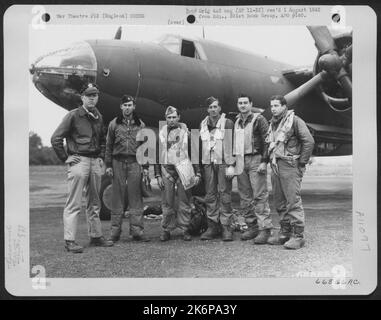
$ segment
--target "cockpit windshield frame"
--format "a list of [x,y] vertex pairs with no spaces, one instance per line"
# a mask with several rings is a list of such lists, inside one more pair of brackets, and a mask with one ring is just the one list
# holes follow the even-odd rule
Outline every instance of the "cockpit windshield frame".
[[179,36],[174,35],[166,35],[160,38],[155,42],[170,52],[174,54],[198,60],[207,60],[207,58],[201,44],[194,40],[183,38]]
[[83,41],[75,43],[69,47],[58,50],[47,54],[38,58],[33,64],[34,68],[40,71],[49,72],[62,73],[66,73],[70,71],[70,73],[96,73],[97,67],[97,63],[95,55],[89,43]]

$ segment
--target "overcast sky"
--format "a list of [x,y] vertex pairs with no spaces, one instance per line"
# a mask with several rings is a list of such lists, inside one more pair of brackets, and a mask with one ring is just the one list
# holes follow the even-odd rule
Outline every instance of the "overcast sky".
[[[297,66],[304,66],[313,64],[317,54],[313,39],[305,26],[251,26],[239,27],[235,26],[211,27],[204,27],[205,38],[245,49],[257,54],[263,55]],[[73,42],[92,39],[112,39],[119,25],[57,26],[50,25],[44,30],[30,30],[29,56],[30,64],[40,56],[53,51],[70,46]],[[41,137],[44,145],[50,146],[50,138],[53,132],[60,122],[67,111],[45,98],[34,86],[31,80],[29,86],[29,108],[30,130],[38,133]],[[177,34],[188,36],[202,37],[202,27],[198,26],[123,26],[122,40],[141,41],[151,41],[167,33]]]

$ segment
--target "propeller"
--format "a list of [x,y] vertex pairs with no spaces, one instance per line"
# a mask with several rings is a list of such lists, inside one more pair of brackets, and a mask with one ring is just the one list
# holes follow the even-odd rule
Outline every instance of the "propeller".
[[337,48],[335,42],[326,26],[307,26],[307,27],[315,41],[315,44],[317,48],[322,55],[329,53],[333,51],[337,51]]
[[122,28],[120,25],[119,28],[118,28],[116,33],[114,37],[115,40],[120,40],[121,38],[122,32]]
[[292,106],[304,96],[310,92],[313,89],[322,83],[328,76],[327,72],[323,71],[316,75],[308,81],[294,90],[285,95],[284,97],[287,102],[288,107]]
[[285,97],[290,106],[294,104],[303,96],[322,83],[329,77],[333,77],[341,86],[347,99],[342,99],[352,101],[352,82],[351,78],[352,60],[352,45],[345,49],[341,56],[340,56],[334,39],[326,26],[309,26],[307,27],[315,41],[315,45],[319,51],[320,57],[318,61],[318,66],[321,71],[311,79],[301,86],[289,93]]

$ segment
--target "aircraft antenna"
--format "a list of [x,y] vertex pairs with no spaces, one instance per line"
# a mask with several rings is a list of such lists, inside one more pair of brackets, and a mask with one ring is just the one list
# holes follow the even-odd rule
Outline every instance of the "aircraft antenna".
[[120,40],[121,38],[122,32],[122,28],[120,25],[114,37],[115,40]]

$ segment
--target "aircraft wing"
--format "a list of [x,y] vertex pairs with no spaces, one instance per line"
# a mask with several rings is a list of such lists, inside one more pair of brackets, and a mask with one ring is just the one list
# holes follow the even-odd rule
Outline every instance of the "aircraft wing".
[[303,84],[309,80],[313,77],[313,70],[312,66],[307,66],[309,67],[299,67],[299,68],[283,70],[282,73],[284,77],[297,87],[298,87]]

